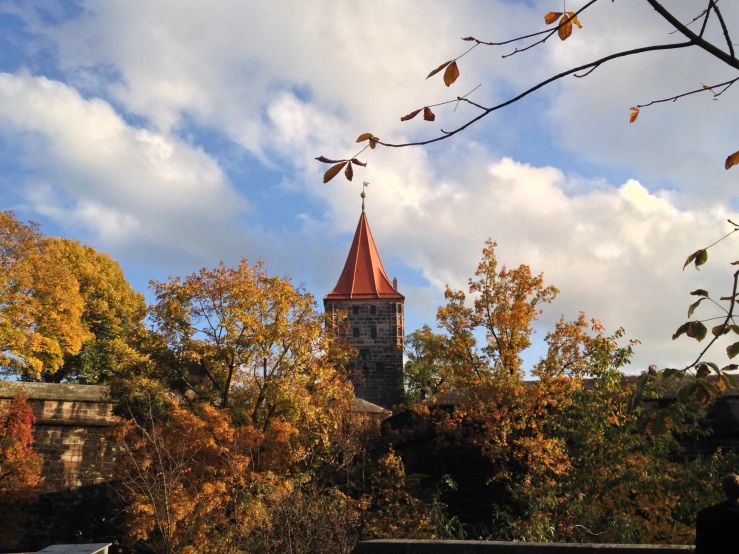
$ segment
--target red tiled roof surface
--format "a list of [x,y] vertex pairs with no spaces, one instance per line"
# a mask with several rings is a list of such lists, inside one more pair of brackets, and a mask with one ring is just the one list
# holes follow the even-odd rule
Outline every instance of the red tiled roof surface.
[[393,287],[385,272],[374,242],[365,213],[362,211],[350,251],[341,275],[335,287],[323,300],[373,299],[404,299],[404,296],[397,292]]

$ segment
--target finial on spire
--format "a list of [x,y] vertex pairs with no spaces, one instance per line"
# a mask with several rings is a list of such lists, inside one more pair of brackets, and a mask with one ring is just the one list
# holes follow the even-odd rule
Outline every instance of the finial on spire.
[[366,211],[365,210],[365,202],[366,194],[363,190],[371,183],[364,181],[363,183],[363,187],[361,195],[360,195],[362,199],[362,212]]

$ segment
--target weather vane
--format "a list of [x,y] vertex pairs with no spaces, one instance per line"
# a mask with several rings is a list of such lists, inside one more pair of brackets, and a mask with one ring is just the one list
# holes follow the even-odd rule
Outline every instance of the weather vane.
[[362,199],[362,212],[366,211],[365,210],[365,203],[364,199],[366,198],[366,194],[364,190],[371,183],[364,181],[363,183],[363,187],[361,195],[360,195]]

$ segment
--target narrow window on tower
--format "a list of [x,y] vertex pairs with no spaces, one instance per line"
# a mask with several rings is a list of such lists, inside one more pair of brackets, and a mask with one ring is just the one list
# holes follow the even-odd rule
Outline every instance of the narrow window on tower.
[[353,336],[354,338],[358,338],[360,335],[360,331],[358,327],[354,327],[353,330]]
[[397,304],[397,313],[402,313],[402,304]]
[[372,339],[376,339],[377,337],[377,331],[376,327],[372,327],[371,330],[371,337]]
[[359,313],[359,307],[358,305],[354,305],[353,308],[353,314],[355,314],[355,315]]
[[375,305],[371,305],[370,308],[370,314],[374,315],[375,313],[376,315],[376,307]]

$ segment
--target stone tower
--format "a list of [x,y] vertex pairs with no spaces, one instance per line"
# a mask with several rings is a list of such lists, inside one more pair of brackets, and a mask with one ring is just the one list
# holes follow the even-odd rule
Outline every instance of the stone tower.
[[354,385],[357,397],[390,409],[402,400],[403,386],[402,370],[404,341],[404,296],[396,290],[397,281],[390,282],[385,272],[374,242],[363,206],[362,211],[350,250],[340,278],[332,291],[324,297],[324,308],[327,313],[345,311],[348,315],[348,323],[342,331],[358,352],[358,356],[350,362],[350,377]]

